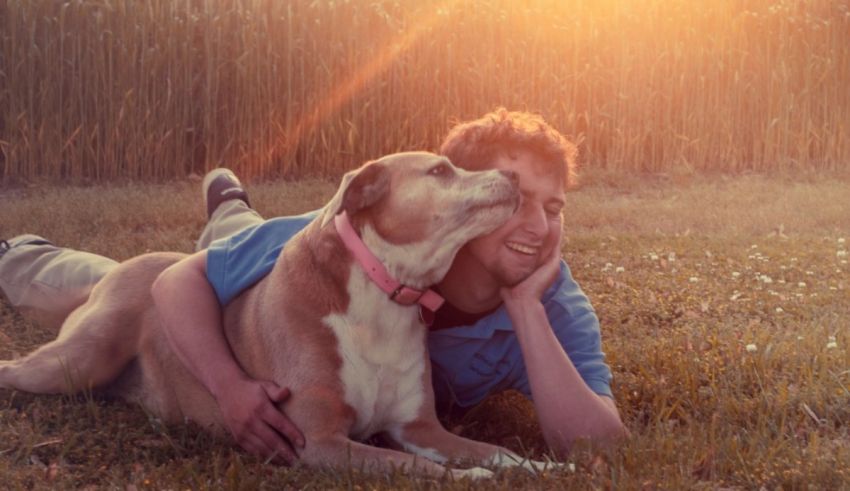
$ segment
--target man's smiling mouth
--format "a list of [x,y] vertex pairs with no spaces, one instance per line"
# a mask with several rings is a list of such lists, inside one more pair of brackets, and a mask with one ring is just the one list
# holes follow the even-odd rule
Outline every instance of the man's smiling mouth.
[[535,255],[539,252],[539,248],[526,245],[515,242],[510,242],[506,242],[506,247],[514,251],[522,254],[531,256]]

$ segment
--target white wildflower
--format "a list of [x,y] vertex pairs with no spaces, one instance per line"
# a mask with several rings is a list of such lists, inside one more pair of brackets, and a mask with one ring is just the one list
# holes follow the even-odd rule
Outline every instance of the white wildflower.
[[649,254],[649,256],[650,260],[655,261],[656,261],[660,258],[659,257],[656,253],[653,252]]
[[776,313],[783,313],[784,311],[781,307],[777,307],[775,310]]
[[736,271],[732,272],[732,278],[736,278],[740,277],[741,273]]
[[758,349],[756,345],[757,344],[747,344],[745,349],[747,350],[745,351],[752,353],[752,352],[756,352]]
[[834,349],[838,347],[835,336],[829,336],[829,338],[828,342],[826,346],[827,349]]
[[798,282],[797,286],[800,288],[806,288],[807,286],[808,285],[804,282]]
[[625,270],[625,268],[621,266],[618,266],[615,270],[616,273],[623,273]]
[[772,278],[767,275],[761,275],[759,278],[760,281],[766,284],[770,284],[774,282],[773,281]]
[[691,283],[695,283],[699,281],[699,278],[697,277],[693,277],[693,276],[689,278],[689,282]]

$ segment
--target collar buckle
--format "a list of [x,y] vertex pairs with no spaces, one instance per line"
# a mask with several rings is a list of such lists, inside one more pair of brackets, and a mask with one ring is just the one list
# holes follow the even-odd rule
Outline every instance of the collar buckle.
[[405,285],[399,285],[390,295],[390,299],[402,305],[412,305],[418,303],[424,292],[409,287]]

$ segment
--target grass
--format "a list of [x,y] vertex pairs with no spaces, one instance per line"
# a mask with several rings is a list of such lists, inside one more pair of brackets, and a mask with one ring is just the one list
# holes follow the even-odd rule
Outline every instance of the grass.
[[580,155],[589,165],[618,171],[846,169],[850,160],[850,49],[850,9],[846,2],[773,0],[693,2],[689,0],[604,1],[556,0],[427,0],[333,1],[117,0],[8,0],[0,6],[0,175],[1,181],[146,179],[163,181],[225,164],[245,175],[302,177],[338,175],[356,163],[398,150],[436,149],[452,119],[472,119],[497,106],[540,112],[561,131],[583,141]]
[[[616,450],[578,446],[570,457],[576,472],[551,472],[539,477],[515,471],[501,472],[488,488],[583,489],[850,489],[850,339],[850,264],[850,221],[850,179],[812,175],[710,177],[689,175],[632,177],[595,172],[568,198],[566,258],[602,320],[604,347],[613,370],[615,396],[632,437]],[[7,489],[115,487],[131,489],[255,489],[304,488],[389,489],[472,488],[471,482],[412,478],[403,472],[367,476],[356,469],[334,472],[266,466],[190,425],[165,426],[136,406],[89,397],[38,396],[2,391],[0,395],[0,474]],[[163,185],[111,185],[69,188],[44,186],[3,190],[0,235],[37,232],[60,243],[123,259],[150,250],[189,250],[204,221],[196,182],[182,181]],[[447,427],[471,437],[494,442],[537,457],[545,450],[530,404],[513,392],[490,399],[466,415],[448,418]],[[322,204],[334,187],[325,181],[251,183],[252,203],[267,216],[300,212]],[[55,335],[1,304],[0,309],[0,357],[22,354]]]

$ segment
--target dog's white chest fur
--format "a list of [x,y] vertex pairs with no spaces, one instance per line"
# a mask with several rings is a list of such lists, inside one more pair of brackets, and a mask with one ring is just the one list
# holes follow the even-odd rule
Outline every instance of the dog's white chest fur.
[[345,401],[356,411],[356,421],[352,431],[353,438],[362,439],[382,430],[387,430],[415,419],[424,401],[423,373],[425,369],[424,330],[417,322],[417,310],[388,301],[387,294],[377,288],[356,265],[352,270],[347,287],[350,298],[348,310],[344,313],[327,315],[322,321],[336,333],[339,353],[342,360],[341,377],[345,392]]

